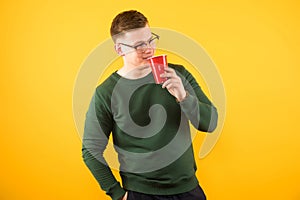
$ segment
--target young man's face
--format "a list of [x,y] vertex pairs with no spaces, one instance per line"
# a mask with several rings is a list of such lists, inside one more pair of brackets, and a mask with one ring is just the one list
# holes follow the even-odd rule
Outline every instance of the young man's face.
[[150,45],[149,42],[153,37],[153,36],[150,29],[148,25],[147,25],[143,28],[135,29],[127,32],[116,40],[116,49],[119,54],[123,56],[125,64],[125,65],[136,66],[136,67],[144,65],[148,63],[146,59],[154,55],[155,47],[155,45]]

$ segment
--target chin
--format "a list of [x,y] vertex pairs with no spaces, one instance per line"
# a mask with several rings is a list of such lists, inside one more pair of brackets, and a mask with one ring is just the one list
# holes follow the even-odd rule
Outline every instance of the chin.
[[147,60],[143,60],[141,63],[141,65],[149,65],[149,61]]

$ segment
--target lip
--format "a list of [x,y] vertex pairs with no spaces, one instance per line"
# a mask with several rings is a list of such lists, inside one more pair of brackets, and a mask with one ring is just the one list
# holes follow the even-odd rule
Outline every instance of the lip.
[[146,55],[142,58],[148,59],[155,56],[154,54],[149,54],[147,55]]
[[146,56],[148,57],[143,57],[144,60],[147,60],[153,56]]

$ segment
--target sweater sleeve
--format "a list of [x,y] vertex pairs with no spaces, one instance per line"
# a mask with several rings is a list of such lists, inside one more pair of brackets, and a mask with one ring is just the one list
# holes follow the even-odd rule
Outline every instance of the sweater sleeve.
[[188,95],[180,104],[181,109],[196,129],[205,132],[212,132],[217,128],[218,115],[216,107],[212,103],[204,93],[193,76],[187,70],[182,67],[183,69],[181,76],[184,86],[188,93]]
[[114,200],[118,200],[125,194],[125,190],[121,186],[120,184],[115,178],[103,155],[103,153],[108,143],[108,139],[111,132],[113,123],[111,114],[108,109],[102,101],[96,91],[96,93],[93,96],[88,110],[86,116],[82,146],[82,156],[84,161],[86,165],[93,175],[98,182],[101,188]]

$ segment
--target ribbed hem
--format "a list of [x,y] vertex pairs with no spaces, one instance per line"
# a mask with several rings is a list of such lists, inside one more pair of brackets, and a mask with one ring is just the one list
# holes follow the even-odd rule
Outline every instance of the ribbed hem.
[[122,176],[123,185],[126,190],[129,190],[138,192],[146,194],[157,195],[173,195],[182,193],[190,191],[196,187],[199,185],[198,181],[195,175],[189,179],[185,179],[180,181],[181,182],[165,184],[155,183],[143,180],[139,180],[139,179]]

